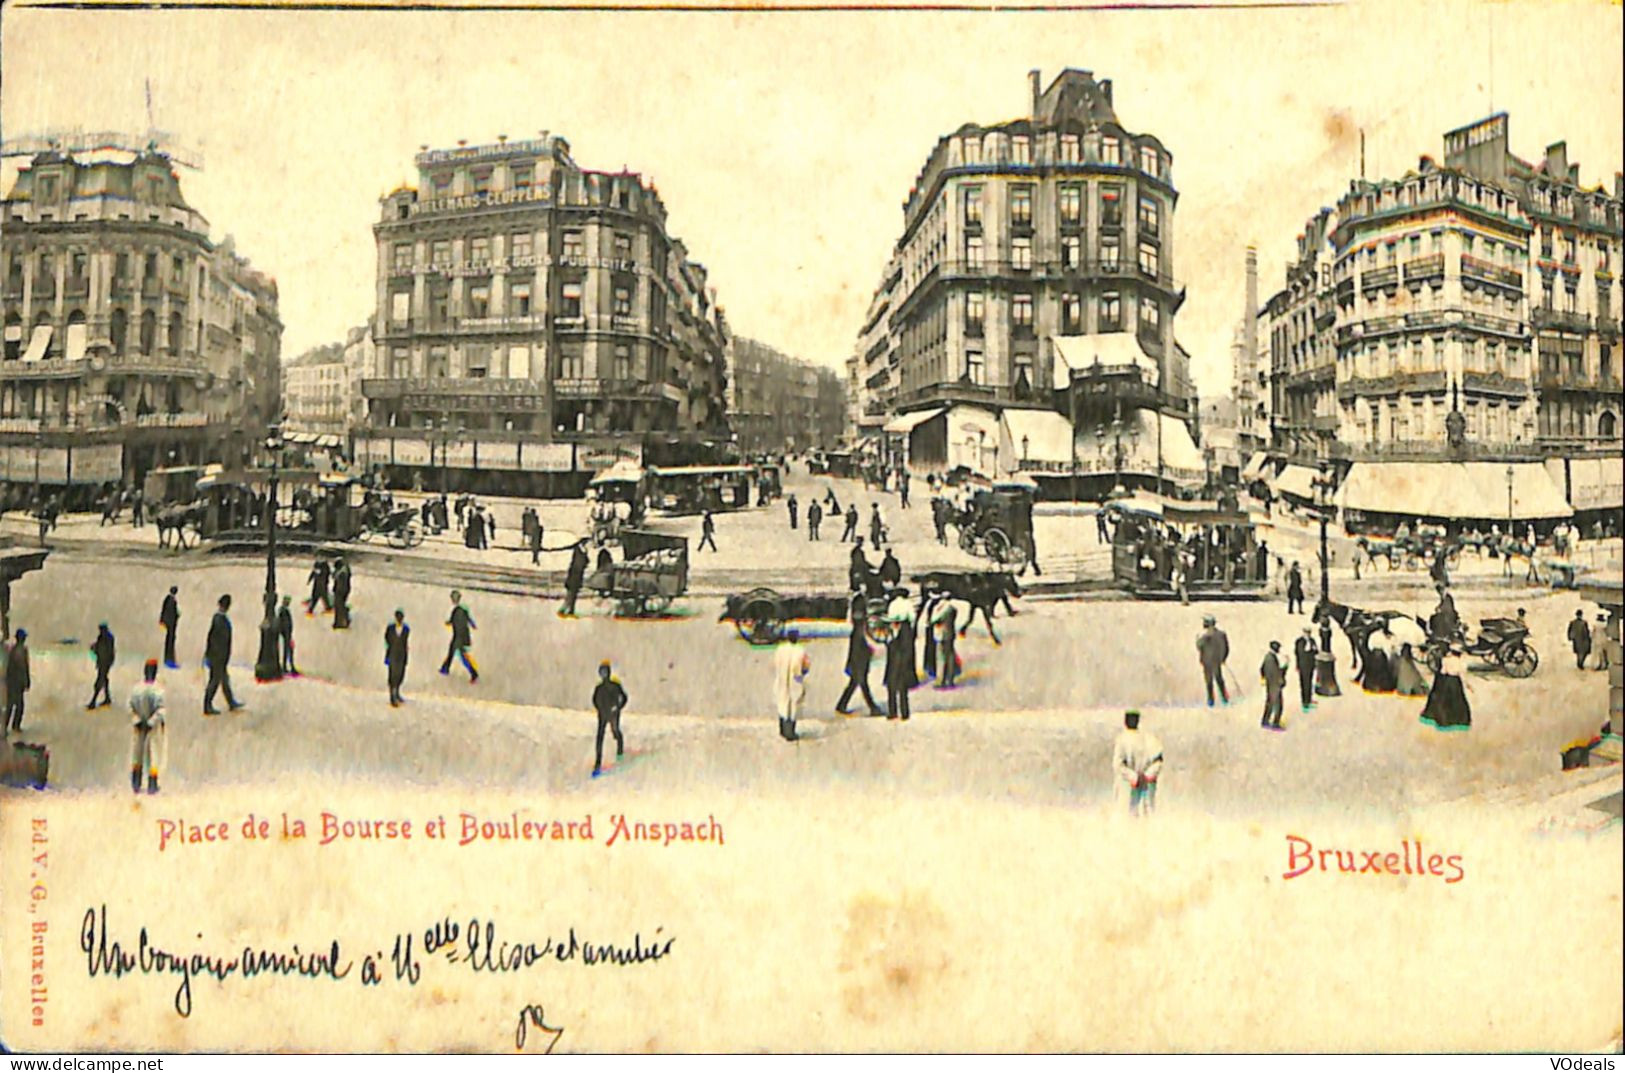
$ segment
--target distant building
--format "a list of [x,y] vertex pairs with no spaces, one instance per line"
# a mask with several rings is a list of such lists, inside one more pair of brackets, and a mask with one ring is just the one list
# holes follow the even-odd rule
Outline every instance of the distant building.
[[[1354,181],[1334,209],[1324,208],[1308,221],[1282,289],[1266,301],[1272,447],[1299,462],[1326,454],[1343,474],[1356,462],[1349,506],[1366,512],[1548,521],[1569,511],[1617,511],[1621,505],[1619,297],[1615,271],[1621,256],[1621,176],[1613,192],[1582,189],[1559,144],[1538,167],[1508,154],[1503,113],[1446,135],[1446,165],[1427,157],[1399,180]],[[1307,496],[1307,476],[1281,471],[1287,493]],[[1425,461],[1464,465],[1466,469],[1395,469]]]
[[345,369],[343,344],[329,344],[308,351],[287,362],[283,370],[284,404],[284,431],[343,434],[347,431],[348,405],[348,385]]
[[969,469],[989,476],[1021,471],[1052,479],[1083,472],[1096,492],[1106,473],[1120,471],[1145,484],[1200,480],[1203,466],[1187,424],[1195,415],[1188,356],[1175,339],[1174,321],[1186,293],[1176,277],[1173,220],[1176,200],[1171,155],[1154,135],[1126,131],[1114,111],[1112,83],[1068,68],[1043,90],[1038,71],[1031,74],[1031,111],[1022,118],[986,126],[970,122],[937,141],[903,207],[903,227],[854,351],[861,394],[858,433],[918,469]]
[[236,253],[232,239],[210,241],[208,221],[186,201],[170,157],[150,150],[101,152],[82,159],[66,152],[39,152],[20,172],[0,208],[5,238],[0,313],[4,323],[4,351],[0,358],[0,482],[82,488],[110,482],[139,483],[150,469],[166,465],[246,461],[280,403],[280,333],[276,283]]
[[748,338],[736,336],[731,340],[729,398],[730,419],[739,447],[747,452],[803,451],[816,447],[831,449],[839,445],[847,420],[847,392],[840,373],[789,356],[768,345]]
[[368,428],[358,442],[358,461],[387,469],[399,479],[431,469],[481,471],[485,484],[567,486],[617,457],[639,458],[645,438],[726,437],[726,325],[704,269],[666,229],[666,209],[657,192],[635,172],[592,172],[577,165],[563,137],[546,135],[534,140],[424,151],[417,156],[418,183],[382,198],[377,240],[376,371],[362,382]]

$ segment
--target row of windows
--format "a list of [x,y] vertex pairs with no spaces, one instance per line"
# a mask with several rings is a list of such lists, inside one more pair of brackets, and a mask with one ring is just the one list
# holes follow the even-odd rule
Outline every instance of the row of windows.
[[[1057,187],[1057,214],[1062,224],[1082,224],[1085,183],[1064,183]],[[1009,186],[1009,217],[1012,228],[1032,226],[1034,186],[1026,184]],[[1122,223],[1122,202],[1124,187],[1119,184],[1107,184],[1100,187],[1099,222],[1102,227],[1120,227]],[[979,228],[984,221],[983,206],[984,187],[978,185],[962,187],[962,219],[967,228]],[[1159,234],[1163,206],[1157,199],[1142,192],[1137,201],[1139,229],[1144,234]]]
[[[156,280],[160,277],[161,265],[167,259],[170,281],[183,285],[188,277],[188,258],[178,255],[162,259],[159,253],[146,253],[143,259],[143,278]],[[89,255],[83,250],[70,250],[65,258],[66,274],[71,279],[85,279],[88,273]],[[41,251],[35,255],[36,269],[34,279],[39,280],[55,280],[56,256],[52,251]],[[127,281],[131,276],[132,256],[127,251],[115,254],[113,277],[115,281]],[[7,274],[12,286],[20,286],[24,270],[24,258],[15,256],[8,259]]]
[[[1100,332],[1123,331],[1122,296],[1116,292],[1108,292],[1097,297],[1097,325]],[[1018,334],[1030,333],[1033,328],[1033,295],[1017,292],[1010,297],[1010,317],[1013,330]],[[964,294],[964,310],[966,333],[973,336],[982,334],[985,325],[986,301],[984,293],[972,291]],[[1062,333],[1075,333],[1083,329],[1083,297],[1075,292],[1061,295],[1060,305]],[[1161,312],[1158,303],[1148,300],[1138,302],[1140,330],[1152,335],[1160,332]]]
[[[1017,166],[1028,166],[1034,164],[1034,146],[1032,138],[1025,134],[1003,134],[995,132],[987,135],[964,135],[960,142],[960,157],[965,165],[1006,162]],[[1132,161],[1142,172],[1161,178],[1164,174],[1164,160],[1156,149],[1148,145],[1136,147],[1112,135],[1106,135],[1100,139],[1099,163],[1111,166],[1121,166]],[[1065,164],[1083,163],[1082,140],[1078,133],[1062,132],[1057,140],[1058,162]],[[1008,149],[1002,161],[1000,148]]]
[[[561,234],[561,254],[567,258],[584,258],[586,254],[585,233],[579,229],[566,229]],[[467,260],[473,263],[489,263],[492,258],[492,235],[478,235],[467,239]],[[515,232],[507,236],[507,255],[510,260],[531,257],[533,250],[533,234],[529,232]],[[392,266],[395,273],[402,274],[410,272],[414,264],[414,245],[408,241],[394,245]],[[430,265],[445,266],[453,263],[453,246],[451,240],[435,240],[430,245]],[[633,259],[633,235],[616,231],[613,236],[613,255],[615,260],[628,261]]]
[[[1106,273],[1115,273],[1121,270],[1121,245],[1117,236],[1102,235],[1097,244],[1099,270]],[[1032,237],[1015,235],[1010,242],[1010,268],[1014,271],[1030,271],[1034,267]],[[1143,274],[1152,277],[1161,275],[1161,249],[1153,242],[1142,240],[1138,248],[1138,267]],[[1060,264],[1063,269],[1082,267],[1082,238],[1076,235],[1062,236],[1060,243]],[[965,238],[965,265],[969,270],[986,268],[986,246],[982,236],[970,235]]]
[[[511,281],[508,285],[506,315],[519,317],[530,316],[533,310],[531,282],[525,281]],[[491,315],[491,287],[487,284],[473,284],[464,293],[463,317],[482,318]],[[558,316],[570,318],[583,316],[584,283],[577,281],[563,281],[560,290],[561,299]],[[628,282],[613,287],[612,315],[629,317],[635,314],[636,283]],[[390,320],[398,324],[406,324],[411,318],[411,292],[402,290],[391,293]],[[450,296],[444,292],[434,292],[428,298],[432,323],[442,324],[449,320]]]

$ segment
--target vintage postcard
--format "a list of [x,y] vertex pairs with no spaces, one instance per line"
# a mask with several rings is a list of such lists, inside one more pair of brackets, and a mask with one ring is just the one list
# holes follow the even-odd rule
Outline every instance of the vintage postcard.
[[1618,3],[739,6],[66,4],[22,1],[3,11],[0,185],[0,1042],[8,1052],[1530,1052],[1619,1054],[1622,1037],[1621,527],[1624,520],[1622,11]]

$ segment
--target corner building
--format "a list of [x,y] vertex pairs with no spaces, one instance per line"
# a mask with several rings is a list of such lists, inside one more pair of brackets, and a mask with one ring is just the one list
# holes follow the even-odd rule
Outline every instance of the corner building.
[[138,485],[150,469],[171,465],[245,462],[280,404],[280,324],[276,283],[236,253],[232,239],[212,243],[207,219],[187,202],[170,158],[162,152],[108,148],[80,156],[56,148],[38,153],[20,171],[0,208],[4,239],[0,249],[0,317],[4,322],[4,349],[0,356],[0,480],[13,498],[35,487],[66,492],[73,503],[87,501],[105,484]]
[[483,488],[566,488],[618,457],[640,458],[644,439],[727,435],[725,358],[728,329],[702,265],[690,259],[682,242],[666,233],[666,210],[657,192],[634,172],[587,172],[573,161],[565,138],[546,135],[538,139],[422,152],[417,156],[418,187],[398,189],[382,199],[377,241],[376,375],[362,382],[368,421],[358,445],[359,459],[405,477],[435,469],[463,471],[462,482]]
[[1123,468],[1152,484],[1199,476],[1203,466],[1187,426],[1195,408],[1187,355],[1177,343],[1174,324],[1186,292],[1175,276],[1174,214],[1178,193],[1172,182],[1172,156],[1154,135],[1125,130],[1114,111],[1112,82],[1069,68],[1042,90],[1039,72],[1030,73],[1031,114],[991,126],[968,124],[937,142],[903,207],[904,226],[855,350],[860,435],[884,411],[888,450],[918,469],[962,467],[991,476],[1019,471],[1054,476],[1082,472],[1099,476],[1115,466],[1104,461],[1096,429],[1118,417],[1141,432]]

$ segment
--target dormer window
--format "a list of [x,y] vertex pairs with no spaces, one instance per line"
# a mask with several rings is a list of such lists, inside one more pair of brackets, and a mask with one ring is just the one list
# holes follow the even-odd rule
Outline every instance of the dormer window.
[[1121,143],[1114,137],[1105,137],[1102,142],[1101,158],[1103,163],[1111,165],[1118,165],[1122,164]]

